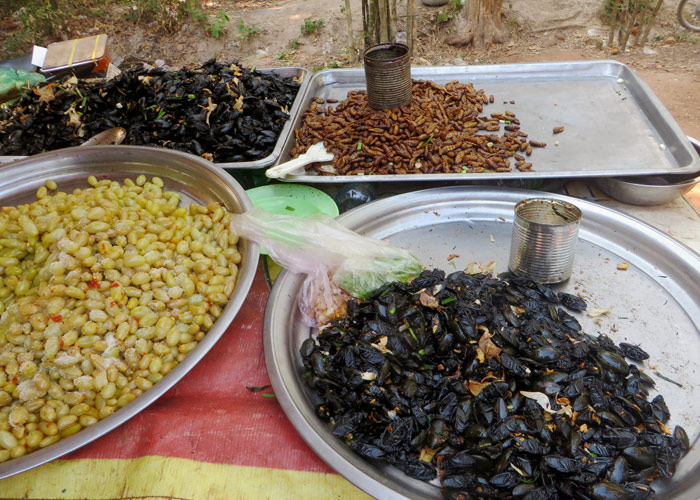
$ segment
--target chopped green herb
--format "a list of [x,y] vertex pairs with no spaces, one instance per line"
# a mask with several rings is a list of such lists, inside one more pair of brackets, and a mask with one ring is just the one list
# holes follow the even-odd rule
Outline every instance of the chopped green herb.
[[361,151],[362,149],[362,142],[360,141],[359,140],[356,148],[356,151]]
[[396,307],[392,307],[389,312],[392,315],[396,313]]
[[261,395],[266,398],[276,398],[276,395],[273,393],[265,393]]
[[457,301],[456,297],[449,297],[440,302],[443,305],[445,305],[455,301],[456,299]]
[[285,210],[292,212],[296,210],[293,207],[289,206],[285,206]]
[[246,388],[248,391],[255,392],[260,392],[267,389],[271,387],[271,385],[267,385],[263,386],[256,386],[258,387],[252,386],[246,386]]
[[159,111],[158,116],[157,114],[156,120],[160,120],[166,113],[164,109],[161,108]]
[[430,143],[434,136],[434,134],[431,134],[427,140],[425,142],[423,146],[424,147],[428,147],[426,146]]
[[654,374],[666,381],[674,384],[681,388],[683,388],[683,385],[680,383],[674,380],[667,377],[656,371],[654,371]]
[[412,337],[417,341],[418,341],[418,338],[415,333],[412,329],[413,328],[409,327],[409,331]]
[[190,101],[195,99],[197,97],[193,94],[188,94],[187,97],[188,101],[189,99]]
[[418,352],[418,353],[420,356],[424,356],[426,353],[427,352],[423,349],[420,349]]

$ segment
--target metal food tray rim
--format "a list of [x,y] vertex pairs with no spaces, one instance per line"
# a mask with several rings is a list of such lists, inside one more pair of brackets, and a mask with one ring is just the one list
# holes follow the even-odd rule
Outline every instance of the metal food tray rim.
[[[289,72],[290,74],[281,76],[297,76],[300,80],[300,85],[297,94],[289,111],[289,115],[277,139],[274,147],[271,153],[265,157],[257,160],[240,162],[229,162],[215,163],[213,164],[226,170],[251,170],[269,167],[278,162],[280,155],[289,135],[292,131],[291,124],[295,115],[299,112],[302,98],[311,79],[309,76],[312,72],[308,68],[297,66],[282,67],[255,68],[262,73],[278,72],[285,73]],[[0,156],[0,165],[10,163],[30,157],[28,156],[15,156],[7,155],[5,156]],[[157,146],[142,146],[145,147],[155,147],[161,149]],[[176,149],[172,151],[187,152]],[[125,146],[131,146],[126,143]],[[50,152],[59,150],[51,150]]]
[[[682,149],[691,159],[688,164],[672,170],[662,168],[635,173],[628,171],[614,173],[604,170],[593,170],[581,172],[547,172],[537,171],[525,172],[515,171],[504,173],[463,173],[355,175],[341,175],[333,176],[288,174],[278,180],[286,182],[328,183],[373,182],[395,182],[456,181],[460,183],[514,179],[555,178],[586,178],[634,175],[684,173],[700,172],[700,158],[671,114],[646,83],[630,68],[624,63],[609,59],[602,60],[517,63],[461,66],[412,66],[411,73],[414,79],[428,79],[432,76],[445,78],[458,75],[463,77],[462,81],[474,82],[480,77],[488,76],[488,80],[508,81],[524,74],[533,75],[540,79],[550,78],[554,75],[561,75],[573,69],[592,79],[599,76],[618,77],[623,76],[637,86],[652,107],[659,112],[663,121],[669,128],[666,134],[672,134]],[[303,105],[308,106],[314,96],[313,88],[318,80],[324,81],[324,86],[339,75],[347,74],[360,76],[364,86],[364,70],[360,68],[338,68],[319,71],[309,78],[302,100]],[[292,128],[274,165],[280,164],[290,159],[288,154],[295,140],[295,131],[302,116],[306,109],[301,109],[296,116],[290,118]],[[608,68],[603,73],[595,70]]]
[[[14,204],[18,198],[25,199],[32,196],[45,181],[51,178],[57,181],[60,190],[63,181],[73,183],[82,178],[87,187],[87,176],[116,172],[115,177],[121,180],[125,172],[134,177],[141,173],[162,176],[167,189],[169,180],[183,184],[187,181],[200,180],[191,186],[192,190],[182,194],[194,198],[192,192],[204,192],[207,197],[220,199],[211,188],[234,195],[242,211],[251,210],[252,203],[242,187],[230,176],[210,162],[191,154],[162,148],[126,145],[117,147],[111,146],[92,146],[68,148],[35,155],[0,168],[0,181],[10,178],[9,182],[0,182],[0,193],[3,205],[8,198]],[[71,436],[24,456],[0,463],[0,480],[18,474],[47,463],[87,445],[123,424],[153,403],[169,390],[200,362],[226,332],[239,313],[251,288],[259,260],[259,246],[253,241],[241,240],[244,253],[236,287],[231,298],[217,320],[204,338],[192,352],[159,382],[132,402],[107,417]],[[148,163],[143,158],[149,154],[168,159],[181,168],[171,169],[165,164]],[[106,155],[107,170],[99,170],[88,164],[94,163],[93,155]],[[127,167],[118,171],[112,165],[123,162]],[[66,151],[73,151],[78,157],[65,158]],[[201,182],[203,178],[208,178],[207,183]]]
[[[301,324],[296,302],[296,297],[303,280],[302,276],[283,270],[278,277],[269,297],[264,317],[263,340],[265,360],[271,383],[278,400],[289,420],[303,439],[322,460],[360,489],[377,498],[406,499],[410,498],[427,500],[435,498],[431,489],[435,486],[407,476],[395,467],[382,465],[381,469],[356,454],[339,438],[332,435],[327,423],[321,421],[316,415],[313,407],[307,406],[310,401],[303,374],[288,356],[299,356],[298,345],[291,346],[299,332],[306,335],[310,328]],[[363,234],[395,234],[413,229],[418,222],[412,222],[416,211],[435,213],[448,205],[455,204],[455,211],[461,214],[466,205],[483,204],[496,215],[502,212],[498,208],[541,193],[529,190],[491,187],[483,189],[467,186],[451,186],[421,190],[375,201],[341,215],[337,220],[347,227]],[[654,249],[676,254],[679,269],[688,268],[693,276],[684,276],[687,286],[693,285],[693,290],[686,290],[700,305],[700,264],[700,255],[679,241],[640,220],[611,208],[596,203],[548,192],[547,196],[575,203],[584,213],[584,223],[592,241],[603,238],[610,244],[609,235],[625,229],[654,243]],[[670,493],[676,500],[696,500],[700,494],[700,482],[695,479],[700,468],[700,451],[697,447],[697,437],[691,436],[691,448],[679,464],[683,469],[682,481],[672,485],[672,491],[664,491],[658,498],[666,498]],[[607,228],[605,222],[616,221],[615,227]]]

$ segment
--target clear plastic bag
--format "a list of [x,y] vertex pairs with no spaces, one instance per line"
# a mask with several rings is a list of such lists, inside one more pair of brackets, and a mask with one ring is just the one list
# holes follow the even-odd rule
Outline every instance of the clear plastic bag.
[[231,224],[232,230],[241,237],[255,241],[265,248],[269,256],[288,271],[307,274],[299,299],[299,306],[305,321],[311,325],[324,324],[345,312],[345,304],[350,297],[365,298],[385,283],[396,281],[406,282],[419,274],[422,269],[421,262],[408,251],[391,246],[388,242],[358,235],[324,214],[318,214],[307,218],[272,214],[257,207],[245,213],[234,215]]

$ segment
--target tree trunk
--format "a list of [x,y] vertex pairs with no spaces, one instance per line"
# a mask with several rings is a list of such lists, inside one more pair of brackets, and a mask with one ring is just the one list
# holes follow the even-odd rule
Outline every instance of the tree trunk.
[[356,52],[354,38],[351,9],[350,0],[345,0],[345,10],[347,26],[348,34],[348,49],[350,53],[350,57],[354,60],[356,56]]
[[502,17],[502,0],[470,0],[462,8],[454,29],[455,34],[447,39],[448,44],[456,46],[463,46],[471,44],[476,47],[481,48],[487,47],[493,43],[501,43],[505,40],[506,32]]
[[388,0],[378,0],[379,25],[379,29],[378,42],[383,43],[390,42],[389,27],[389,12],[390,14],[389,4]]
[[621,23],[619,18],[620,16],[620,8],[621,0],[613,0],[611,11],[611,27],[609,32],[608,43],[608,47],[612,49],[614,42],[615,38],[615,34],[619,31],[619,27]]
[[654,25],[659,12],[664,0],[658,0],[655,7],[650,16],[650,18],[643,27],[643,33],[641,41],[638,45],[644,47],[647,41],[650,32]]
[[407,43],[412,56],[415,52],[415,48],[417,37],[417,30],[416,15],[415,0],[407,0],[407,17],[407,26],[406,30],[407,34]]

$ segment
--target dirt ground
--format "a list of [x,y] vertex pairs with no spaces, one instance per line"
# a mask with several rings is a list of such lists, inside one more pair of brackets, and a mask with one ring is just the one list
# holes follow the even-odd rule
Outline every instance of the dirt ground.
[[[700,139],[700,33],[687,32],[678,25],[675,13],[677,1],[666,0],[644,51],[634,47],[624,53],[606,48],[608,28],[601,15],[603,0],[510,0],[503,4],[506,24],[510,32],[508,42],[483,49],[451,47],[444,42],[451,30],[451,22],[442,22],[450,12],[446,7],[427,7],[417,0],[418,40],[412,63],[416,65],[460,65],[602,59],[614,59],[625,63],[641,76],[658,96],[687,135]],[[341,12],[342,0],[212,0],[203,3],[212,15],[224,9],[230,19],[222,36],[217,39],[207,34],[201,27],[185,25],[175,34],[163,35],[152,26],[116,25],[100,21],[83,22],[75,36],[104,32],[108,35],[114,60],[133,57],[149,61],[160,60],[174,68],[187,64],[198,64],[214,56],[223,61],[236,60],[248,67],[301,66],[311,68],[360,66],[357,54],[349,52],[345,14]],[[355,39],[359,39],[362,22],[360,0],[350,0]],[[323,21],[323,25],[312,35],[304,35],[300,29],[306,20]],[[399,30],[405,29],[405,4],[399,0]],[[243,35],[254,28],[261,31],[244,39]],[[116,4],[114,9],[128,9],[126,4]]]

